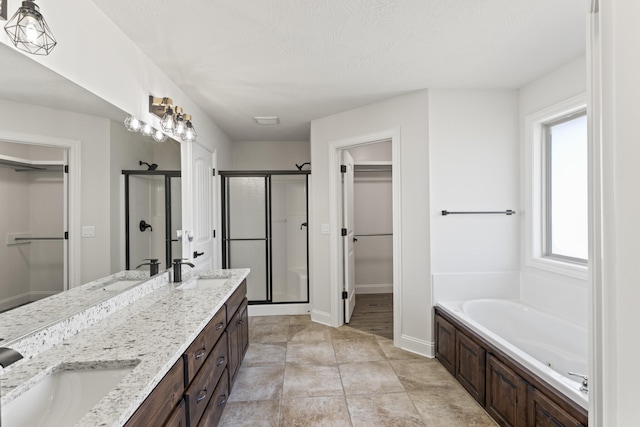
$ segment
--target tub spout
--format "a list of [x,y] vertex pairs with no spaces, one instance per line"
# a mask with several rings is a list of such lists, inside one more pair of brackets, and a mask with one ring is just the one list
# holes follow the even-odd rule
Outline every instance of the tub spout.
[[580,391],[585,392],[583,393],[588,393],[588,376],[583,374],[572,372],[568,372],[569,375],[575,376],[579,377],[583,379],[580,389]]

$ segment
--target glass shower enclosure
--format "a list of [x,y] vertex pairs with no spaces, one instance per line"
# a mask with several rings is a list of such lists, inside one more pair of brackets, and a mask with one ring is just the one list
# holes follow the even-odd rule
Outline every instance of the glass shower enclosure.
[[307,225],[308,209],[308,185],[309,171],[220,171],[222,192],[222,229],[223,233],[222,256],[223,268],[251,268],[251,273],[247,279],[247,297],[250,304],[295,303],[308,303],[308,229]]

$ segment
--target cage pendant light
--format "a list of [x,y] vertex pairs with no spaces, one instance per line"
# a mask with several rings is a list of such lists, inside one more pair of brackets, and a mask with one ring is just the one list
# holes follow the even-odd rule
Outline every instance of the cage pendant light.
[[12,42],[17,48],[32,54],[41,55],[48,55],[57,43],[49,27],[34,1],[23,1],[22,5],[4,27]]

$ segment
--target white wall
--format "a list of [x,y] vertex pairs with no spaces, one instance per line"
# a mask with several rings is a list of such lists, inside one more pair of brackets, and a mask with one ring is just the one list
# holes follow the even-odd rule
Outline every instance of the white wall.
[[[431,253],[435,300],[464,299],[479,295],[499,297],[517,297],[518,285],[520,226],[519,219],[519,155],[517,109],[517,91],[501,90],[430,90],[429,105],[429,159],[431,210],[429,215],[431,223]],[[516,210],[517,215],[442,215],[440,211],[504,211],[508,209]]]
[[[588,285],[586,279],[580,279],[543,270],[527,265],[525,257],[525,228],[528,226],[524,216],[521,221],[522,233],[522,269],[520,294],[522,300],[544,311],[550,312],[566,319],[580,324],[586,327],[588,322]],[[526,143],[524,130],[526,117],[558,103],[569,99],[586,92],[587,83],[586,66],[586,57],[582,56],[522,87],[519,92],[518,99],[519,107],[520,141],[522,149],[522,172],[528,170],[525,166],[530,160],[527,152],[524,148]],[[523,197],[527,196],[524,174],[521,181],[521,190]],[[525,207],[525,199],[521,204]]]
[[412,93],[316,120],[311,122],[311,160],[312,164],[310,233],[311,237],[311,257],[312,319],[330,324],[338,318],[335,297],[330,290],[338,288],[336,283],[331,284],[330,236],[321,233],[321,224],[329,224],[329,144],[334,141],[391,129],[400,129],[401,159],[401,220],[402,224],[401,241],[402,282],[401,315],[401,346],[426,354],[432,354],[432,325],[430,281],[431,276],[429,235],[429,187],[428,90]]
[[595,299],[593,303],[595,366],[592,372],[596,373],[597,401],[605,404],[598,407],[599,426],[628,426],[637,424],[640,395],[638,364],[640,357],[640,340],[638,336],[640,289],[639,283],[640,273],[640,224],[638,217],[640,202],[638,195],[640,147],[638,140],[640,129],[638,102],[640,98],[640,57],[637,52],[640,35],[637,19],[640,14],[640,3],[623,0],[599,1],[602,42],[602,101],[599,107],[602,114],[602,140],[599,148],[602,153],[602,199],[598,204],[602,209],[602,217],[599,223],[602,233],[594,242],[602,238],[602,257],[594,260],[597,276],[594,287]]
[[[308,141],[234,141],[232,145],[232,170],[297,170],[296,164],[300,165],[306,162],[310,162],[310,145]],[[310,165],[305,165],[303,170],[309,170]]]

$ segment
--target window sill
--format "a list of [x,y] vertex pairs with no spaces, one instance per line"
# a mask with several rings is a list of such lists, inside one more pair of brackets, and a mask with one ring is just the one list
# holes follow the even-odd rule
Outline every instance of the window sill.
[[529,259],[525,264],[530,267],[548,271],[558,274],[572,277],[584,280],[588,280],[588,266],[586,265],[567,262],[553,258],[543,257]]

